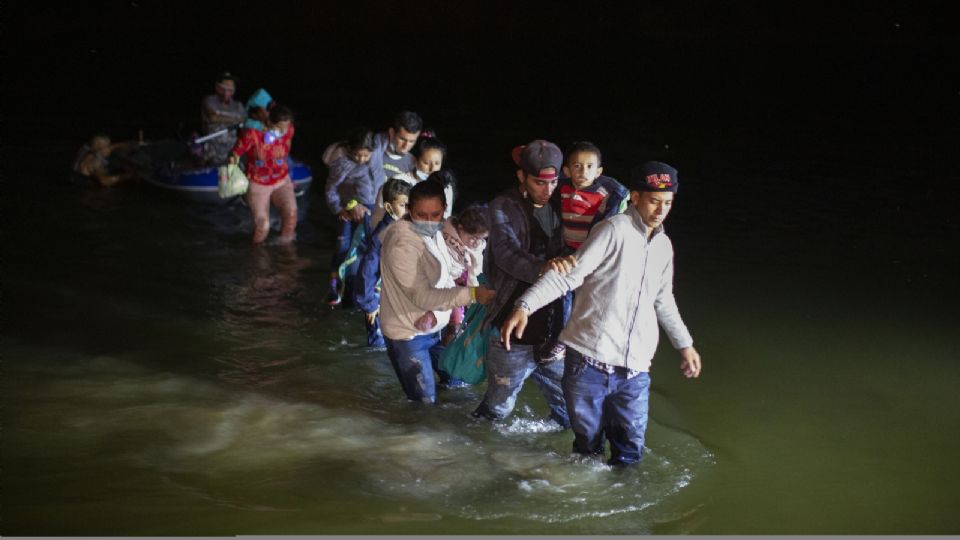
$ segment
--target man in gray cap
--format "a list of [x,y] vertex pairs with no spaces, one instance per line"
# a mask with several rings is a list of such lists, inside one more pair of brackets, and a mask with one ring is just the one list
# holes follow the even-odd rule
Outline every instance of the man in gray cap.
[[[519,183],[494,198],[489,205],[490,230],[484,272],[497,296],[488,308],[484,323],[497,329],[509,315],[516,299],[551,266],[551,260],[561,253],[563,242],[559,215],[548,201],[556,188],[563,161],[561,150],[554,144],[543,140],[537,140],[513,150],[513,159],[518,168],[516,173]],[[559,326],[562,318],[562,302],[556,301],[530,319],[527,334],[510,350],[504,347],[496,333],[491,335],[486,362],[488,383],[483,400],[473,414],[495,420],[503,419],[511,413],[524,381],[530,376],[537,382],[549,405],[551,418],[564,427],[570,427],[560,383],[563,367],[561,362],[539,363],[537,352]]]
[[701,369],[701,359],[681,318],[673,293],[673,247],[663,228],[663,223],[671,208],[678,185],[676,169],[661,162],[647,162],[635,171],[630,184],[630,205],[626,211],[596,225],[585,242],[563,267],[546,273],[515,301],[512,313],[502,324],[500,337],[506,350],[511,350],[511,334],[520,339],[525,335],[530,321],[540,309],[568,291],[577,290],[570,320],[560,335],[560,341],[567,346],[562,386],[575,438],[572,450],[580,454],[604,456],[604,438],[610,440],[612,465],[628,465],[640,461],[643,455],[650,386],[649,370],[659,337],[658,322],[681,355],[681,369],[688,378],[698,377]]
[[233,98],[236,90],[235,78],[230,72],[225,72],[218,76],[214,86],[215,94],[209,95],[203,99],[201,109],[201,119],[203,134],[209,135],[223,131],[220,135],[209,140],[204,145],[204,158],[209,164],[220,165],[226,161],[229,153],[237,141],[237,128],[246,118],[246,113],[243,104]]

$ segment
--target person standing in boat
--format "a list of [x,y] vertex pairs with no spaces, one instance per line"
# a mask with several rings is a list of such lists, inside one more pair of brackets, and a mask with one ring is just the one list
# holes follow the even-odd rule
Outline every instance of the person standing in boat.
[[202,101],[201,114],[201,120],[203,135],[208,135],[224,130],[228,130],[221,135],[205,142],[203,150],[205,162],[215,165],[220,165],[227,159],[227,155],[237,142],[237,128],[246,118],[246,114],[243,104],[233,99],[236,91],[235,77],[227,71],[219,76],[214,86],[215,94],[206,96]]
[[295,231],[297,223],[297,203],[287,162],[294,134],[293,115],[288,107],[277,104],[271,109],[265,130],[245,129],[229,154],[228,163],[237,164],[241,156],[246,158],[246,175],[249,181],[249,187],[245,197],[251,212],[254,225],[252,243],[256,245],[265,241],[269,232],[269,212],[271,203],[280,211],[282,223],[279,242],[283,244],[292,242],[295,238]]

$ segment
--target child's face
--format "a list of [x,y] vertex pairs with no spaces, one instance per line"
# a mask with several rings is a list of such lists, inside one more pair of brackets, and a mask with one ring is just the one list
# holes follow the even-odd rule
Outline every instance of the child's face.
[[603,168],[599,166],[597,155],[591,152],[579,152],[571,155],[563,169],[564,174],[570,178],[575,188],[579,189],[589,187],[597,177],[602,174]]
[[399,195],[392,200],[384,204],[384,209],[389,213],[397,220],[401,219],[407,214],[408,195]]
[[474,234],[466,233],[463,229],[458,227],[457,232],[462,242],[467,248],[476,249],[481,246],[489,234],[486,232]]
[[364,164],[368,162],[372,155],[371,151],[368,149],[360,149],[355,151],[349,155],[350,159],[360,164]]
[[430,174],[441,169],[443,161],[443,155],[439,149],[428,149],[422,153],[416,164],[418,170],[423,173]]

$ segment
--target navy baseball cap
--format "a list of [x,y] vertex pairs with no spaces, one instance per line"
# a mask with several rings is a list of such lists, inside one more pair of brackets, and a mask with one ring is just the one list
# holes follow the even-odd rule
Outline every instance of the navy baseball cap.
[[656,161],[650,161],[634,169],[631,176],[630,187],[631,191],[662,192],[677,192],[678,182],[677,170],[668,164]]

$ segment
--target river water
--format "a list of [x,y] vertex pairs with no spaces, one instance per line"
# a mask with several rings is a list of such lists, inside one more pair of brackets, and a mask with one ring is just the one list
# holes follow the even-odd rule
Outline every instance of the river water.
[[[513,417],[499,425],[469,417],[484,387],[441,391],[438,406],[428,409],[405,401],[384,352],[365,348],[360,312],[327,307],[324,301],[331,241],[317,189],[296,246],[249,247],[248,219],[243,207],[208,208],[163,198],[144,185],[88,191],[64,186],[61,162],[7,181],[4,216],[2,364],[2,474],[3,533],[17,535],[451,534],[828,533],[960,533],[960,435],[957,288],[956,215],[937,197],[899,196],[894,170],[870,191],[841,187],[873,171],[800,172],[787,161],[768,168],[707,170],[704,157],[691,171],[667,227],[677,249],[677,299],[705,362],[700,380],[685,380],[665,339],[655,359],[647,456],[641,465],[621,472],[569,455],[572,435],[543,420],[547,409],[533,384],[524,389]],[[728,187],[749,182],[749,194]]]

